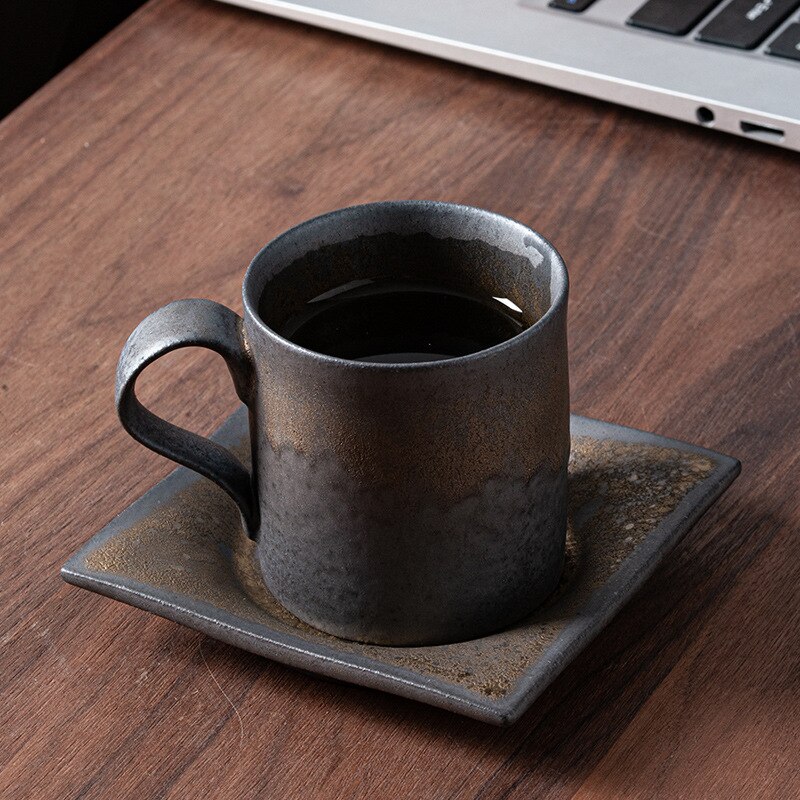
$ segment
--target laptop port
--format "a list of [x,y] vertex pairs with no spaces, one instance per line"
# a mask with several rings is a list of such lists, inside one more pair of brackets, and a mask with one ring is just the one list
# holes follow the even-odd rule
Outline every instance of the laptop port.
[[696,115],[697,121],[702,125],[709,127],[713,125],[715,120],[714,112],[710,108],[703,106],[697,107]]
[[785,136],[784,130],[772,126],[754,123],[742,120],[740,123],[740,128],[743,133],[757,139],[768,142],[782,142]]

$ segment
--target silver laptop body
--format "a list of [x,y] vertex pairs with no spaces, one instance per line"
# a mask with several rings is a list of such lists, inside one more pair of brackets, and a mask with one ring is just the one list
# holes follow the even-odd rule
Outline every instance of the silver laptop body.
[[[224,0],[248,8],[482,68],[800,151],[800,0],[651,0],[648,9],[644,0],[448,0],[312,0],[308,2],[283,2],[279,0]],[[692,23],[684,34],[673,30]]]

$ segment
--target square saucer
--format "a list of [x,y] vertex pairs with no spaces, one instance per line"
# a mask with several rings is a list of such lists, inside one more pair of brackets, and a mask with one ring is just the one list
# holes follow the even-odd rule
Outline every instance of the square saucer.
[[[506,630],[474,640],[438,646],[388,647],[351,642],[317,631],[291,615],[264,588],[257,577],[252,542],[243,534],[235,506],[220,489],[188,469],[178,468],[114,519],[68,560],[60,572],[65,580],[193,628],[219,640],[291,666],[407,697],[498,725],[514,722],[641,586],[673,546],[734,480],[741,468],[736,458],[640,431],[573,415],[571,419],[572,448],[569,470],[569,528],[565,566],[560,588],[532,616]],[[243,461],[248,459],[247,413],[242,407],[211,437],[236,451]]]

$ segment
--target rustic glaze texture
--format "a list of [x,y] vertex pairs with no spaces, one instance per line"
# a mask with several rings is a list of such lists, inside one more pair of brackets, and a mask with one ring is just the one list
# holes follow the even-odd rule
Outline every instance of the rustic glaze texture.
[[[268,588],[293,613],[324,631],[355,640],[394,645],[431,644],[475,638],[519,620],[553,591],[562,566],[566,526],[566,469],[569,450],[569,395],[566,342],[567,274],[558,254],[532,230],[496,215],[465,207],[423,202],[364,205],[310,221],[269,243],[253,261],[244,282],[245,332],[253,358],[256,388],[252,407],[261,525],[257,538],[261,568]],[[514,297],[525,311],[532,326],[509,341],[470,356],[417,365],[368,364],[329,358],[292,346],[272,331],[306,299],[356,279],[376,278],[375,269],[383,276],[407,276],[484,294]]]
[[[151,313],[130,335],[117,364],[116,403],[121,422],[137,441],[217,482],[238,503],[250,537],[256,540],[264,582],[277,599],[300,618],[326,632],[354,640],[387,645],[437,644],[474,638],[505,627],[530,613],[557,585],[564,557],[569,445],[569,395],[566,331],[568,280],[565,265],[550,243],[522,224],[483,209],[431,201],[394,201],[359,205],[306,221],[267,244],[253,260],[243,283],[244,321],[225,306],[206,300],[178,300]],[[278,335],[287,314],[297,313],[309,298],[351,282],[379,278],[420,280],[481,296],[513,297],[524,311],[528,327],[500,344],[459,357],[424,363],[371,363],[333,358],[295,345]],[[223,447],[154,415],[136,397],[135,384],[144,367],[179,347],[204,345],[225,358],[240,398],[248,405],[254,468],[248,470]]]
[[[0,505],[3,509],[0,651],[0,795],[5,798],[280,797],[340,797],[623,798],[791,797],[798,795],[800,562],[795,556],[800,525],[798,402],[800,168],[794,154],[484,73],[199,0],[150,3],[0,124],[0,288],[4,303],[0,334]],[[110,389],[124,338],[147,312],[173,298],[211,297],[240,311],[241,276],[251,256],[266,240],[312,214],[385,197],[430,197],[491,208],[527,223],[554,241],[570,268],[570,355],[573,410],[688,440],[741,457],[743,474],[619,616],[513,728],[498,729],[373,691],[311,678],[139,611],[64,585],[57,571],[69,554],[173,467],[128,438],[116,419]],[[229,374],[216,356],[186,351],[142,376],[142,399],[169,419],[207,434],[234,408]]]

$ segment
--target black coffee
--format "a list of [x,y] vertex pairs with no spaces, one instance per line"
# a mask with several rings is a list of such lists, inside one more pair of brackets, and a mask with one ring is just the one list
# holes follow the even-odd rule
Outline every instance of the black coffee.
[[309,300],[301,311],[288,319],[278,330],[281,335],[300,346],[328,355],[354,360],[389,363],[408,363],[438,360],[470,354],[498,344],[524,331],[531,323],[516,305],[507,300],[490,296],[477,296],[431,284],[390,279],[352,281]]

